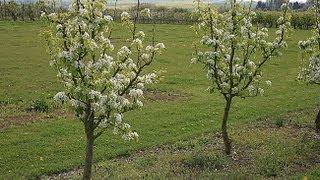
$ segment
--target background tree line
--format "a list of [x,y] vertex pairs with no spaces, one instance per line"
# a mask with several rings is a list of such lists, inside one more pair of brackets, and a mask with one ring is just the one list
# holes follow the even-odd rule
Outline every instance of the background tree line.
[[49,4],[45,1],[41,0],[34,2],[19,2],[12,0],[0,0],[0,20],[11,20],[15,21],[20,20],[24,21],[28,20],[33,21],[38,20],[41,15],[42,12],[51,12],[55,11],[56,8],[54,3]]
[[[261,10],[279,10],[281,6],[285,1],[286,0],[268,0],[266,1],[258,1],[256,7],[256,9]],[[292,10],[299,10],[303,11],[306,10],[312,6],[315,2],[315,0],[308,0],[305,2],[294,1],[296,2],[290,2],[289,5]]]
[[[46,13],[54,12],[58,10],[66,10],[67,6],[56,3],[54,1],[50,4],[43,0],[40,0],[35,2],[21,3],[11,0],[0,0],[0,20],[11,20],[15,21],[19,20],[24,21],[34,21],[40,18],[42,12],[48,12]],[[140,8],[150,8],[153,14],[153,21],[160,24],[164,23],[167,24],[191,24],[195,22],[195,20],[192,16],[192,10],[184,8],[171,8],[163,6],[158,6],[151,4],[143,3]],[[277,21],[280,15],[279,11],[280,5],[284,0],[269,0],[271,1],[263,2],[259,1],[255,8],[257,16],[253,21],[255,24],[267,27],[276,27]],[[294,28],[305,29],[310,29],[315,25],[316,21],[314,15],[309,9],[313,3],[313,0],[310,0],[306,3],[300,3],[298,2],[290,3],[291,9],[295,9],[292,15],[291,23]],[[116,7],[117,8],[109,8],[107,13],[114,17],[115,21],[119,21],[121,14],[124,10]],[[141,18],[139,23],[152,23],[150,19],[145,18]],[[126,11],[133,12],[138,8],[135,6]],[[225,10],[223,6],[220,7],[220,12],[224,12]]]

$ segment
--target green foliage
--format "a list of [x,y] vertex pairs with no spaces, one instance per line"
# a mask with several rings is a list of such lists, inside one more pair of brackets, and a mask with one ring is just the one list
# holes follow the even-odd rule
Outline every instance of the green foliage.
[[[190,24],[194,22],[195,21],[192,17],[192,11],[189,9],[184,8],[174,7],[156,6],[151,4],[142,4],[140,8],[142,9],[145,8],[149,8],[151,11],[153,16],[153,20],[151,20],[147,18],[141,17],[139,20],[140,23],[151,23],[154,21],[158,23],[165,24]],[[121,12],[122,14],[123,10],[119,9],[116,11],[113,9],[108,9],[108,13],[113,15],[115,16],[114,20],[120,20]],[[128,12],[135,12],[137,7],[131,7]]]
[[0,106],[3,106],[11,104],[16,104],[24,102],[23,101],[23,99],[21,98],[8,98],[10,99],[0,100]]
[[185,159],[184,158],[183,163],[187,168],[199,170],[199,171],[210,170],[212,171],[219,170],[223,169],[226,164],[227,164],[228,158],[222,154],[211,154],[207,152],[195,151],[197,152],[195,152]]
[[298,29],[309,29],[313,28],[316,24],[316,19],[313,12],[310,10],[302,12],[296,12],[292,14],[291,25],[292,23],[293,28]]
[[274,122],[274,123],[278,128],[279,126],[279,128],[284,126],[284,120],[279,118],[280,119],[276,119]]
[[6,1],[0,0],[0,20],[11,20],[15,21],[20,20],[26,21],[27,20],[34,21],[40,18],[42,12],[51,12],[55,11],[55,8],[50,6],[43,1],[42,0],[34,2],[35,3],[28,2],[30,3],[19,3],[16,1],[12,0]]
[[138,159],[135,163],[135,167],[139,169],[143,170],[150,166],[153,166],[155,164],[156,158],[155,156],[147,155],[143,157]]
[[192,141],[179,141],[174,143],[175,147],[176,148],[180,150],[186,150],[192,148],[193,148],[197,145]]
[[[316,24],[316,20],[313,12],[309,10],[307,11],[300,12],[298,11],[292,13],[291,22],[292,27],[296,29],[311,29]],[[263,27],[275,28],[277,24],[277,19],[280,17],[281,13],[282,12],[274,11],[257,11],[257,16],[255,20],[254,18],[254,23],[258,25],[265,26]]]
[[258,168],[258,172],[262,175],[266,177],[275,177],[281,175],[281,172],[285,165],[283,161],[278,159],[274,156],[272,155],[270,155],[266,157],[262,157],[257,161],[259,161],[258,165],[260,165],[256,168]]
[[51,108],[49,103],[46,99],[42,98],[32,101],[30,105],[27,109],[28,111],[32,111],[45,113],[49,112]]
[[280,17],[281,13],[282,12],[272,11],[257,11],[256,13],[257,15],[255,19],[253,19],[254,23],[265,27],[276,27],[277,23],[277,19]]

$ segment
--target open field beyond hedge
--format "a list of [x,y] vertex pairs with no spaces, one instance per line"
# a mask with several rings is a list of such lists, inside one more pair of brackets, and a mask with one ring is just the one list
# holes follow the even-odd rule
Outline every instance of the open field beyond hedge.
[[[220,158],[222,153],[218,150],[211,150],[212,146],[219,149],[219,145],[211,145],[214,140],[211,131],[218,132],[224,104],[223,98],[216,93],[211,95],[206,92],[208,82],[204,71],[200,65],[191,65],[192,43],[195,39],[189,26],[181,25],[158,25],[157,39],[165,43],[167,47],[166,51],[155,63],[153,67],[158,70],[165,70],[162,81],[150,88],[146,97],[146,106],[142,109],[126,114],[126,118],[141,137],[138,142],[125,142],[120,138],[109,133],[104,134],[95,144],[95,161],[109,171],[97,170],[96,177],[107,176],[124,177],[129,172],[134,178],[144,176],[145,172],[159,176],[167,176],[179,174],[194,175],[200,174],[204,176],[212,174],[215,170],[197,168],[198,161],[194,162],[194,152],[200,150],[204,155],[208,149],[202,149],[208,144],[210,152],[216,157],[223,168],[216,168],[220,175],[228,174],[236,177],[239,170],[233,159]],[[82,125],[69,114],[61,110],[52,110],[48,113],[30,113],[25,110],[31,101],[42,98],[50,99],[55,93],[62,89],[57,81],[55,72],[48,65],[49,59],[40,35],[46,25],[39,22],[28,23],[22,22],[0,22],[0,158],[0,179],[31,178],[48,174],[53,174],[74,169],[81,166],[83,160],[85,141]],[[319,159],[319,146],[315,142],[312,125],[316,110],[320,102],[319,87],[301,84],[296,81],[300,58],[297,45],[298,41],[310,35],[310,31],[294,30],[288,42],[289,46],[284,52],[280,59],[275,59],[264,70],[266,80],[272,80],[273,86],[266,91],[265,96],[241,100],[237,98],[232,111],[230,122],[234,139],[239,148],[237,154],[242,157],[250,156],[252,165],[261,165],[254,172],[263,177],[294,175],[301,177],[305,174],[311,174],[316,178],[320,176],[320,162],[311,159]],[[196,142],[200,148],[188,148],[174,162],[178,161],[177,168],[182,168],[173,173],[165,164],[172,164],[169,154],[182,146],[188,146],[189,142]],[[128,172],[124,167],[112,168],[118,164],[123,164],[121,160],[129,156],[139,159],[142,155],[136,152],[146,148],[146,157],[152,157],[135,166],[129,163],[126,167],[130,168]],[[122,27],[116,27],[114,33],[116,37],[115,41],[122,41],[124,32]],[[152,153],[155,148],[165,144],[179,144],[172,147],[168,147],[159,153]],[[155,173],[155,167],[154,162],[160,163],[164,173]],[[148,29],[147,33],[152,31],[150,25],[142,25]],[[110,169],[118,169],[112,174],[108,174]],[[247,177],[244,170],[239,176]],[[305,152],[313,157],[301,156]],[[258,175],[248,171],[247,173],[253,176]],[[244,166],[251,171],[255,170],[248,166]],[[263,154],[264,159],[259,158],[259,154]],[[163,155],[162,161],[156,160]],[[297,161],[293,161],[297,157],[302,157]],[[256,131],[252,126],[259,127]],[[230,168],[224,170],[225,165]]]

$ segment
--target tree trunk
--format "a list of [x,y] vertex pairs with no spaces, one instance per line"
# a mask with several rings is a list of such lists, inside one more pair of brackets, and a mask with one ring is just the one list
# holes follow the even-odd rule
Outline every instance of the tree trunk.
[[92,167],[93,159],[93,155],[94,137],[94,131],[93,124],[90,122],[89,121],[87,126],[86,124],[86,136],[87,140],[86,149],[85,166],[84,169],[83,180],[89,180],[91,179]]
[[225,153],[228,155],[232,154],[231,153],[231,140],[229,138],[227,130],[227,126],[229,114],[232,101],[232,98],[226,98],[226,106],[225,106],[223,118],[221,130],[222,132],[222,137],[224,142],[225,148]]
[[319,112],[316,118],[315,125],[316,123],[316,132],[320,134],[320,109]]

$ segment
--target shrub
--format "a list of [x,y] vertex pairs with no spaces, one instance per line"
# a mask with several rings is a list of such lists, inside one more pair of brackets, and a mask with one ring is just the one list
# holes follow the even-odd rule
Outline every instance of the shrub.
[[49,103],[46,99],[42,98],[40,99],[39,99],[32,101],[30,105],[27,109],[28,111],[32,111],[41,112],[45,113],[50,111],[50,107]]
[[284,120],[282,119],[276,119],[274,122],[274,123],[278,128],[279,126],[279,128],[284,126]]
[[268,177],[274,177],[279,176],[285,167],[286,165],[286,163],[274,157],[275,156],[267,155],[269,156],[265,157],[258,158],[258,164],[257,169],[259,173],[263,176]]
[[[314,15],[309,9],[308,11],[304,11],[302,12],[296,11],[292,13],[291,22],[292,27],[296,29],[309,29],[313,27],[316,23],[316,20]],[[281,12],[275,11],[256,11],[256,15],[257,14],[255,19],[253,19],[254,24],[260,25],[264,27],[274,28],[277,27],[277,19],[281,16]]]
[[136,161],[134,166],[139,169],[144,170],[149,167],[154,165],[156,163],[157,159],[156,157],[151,155],[146,155],[148,156],[145,156],[141,158]]
[[223,169],[227,162],[227,158],[220,155],[213,154],[209,154],[205,152],[197,152],[195,153],[183,160],[183,164],[187,167],[191,169],[194,169],[202,171],[207,170],[218,170]]

